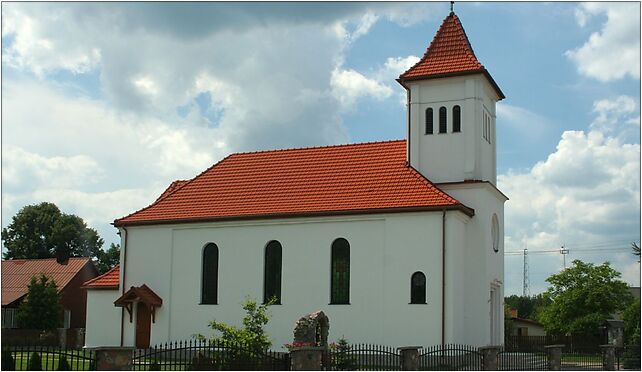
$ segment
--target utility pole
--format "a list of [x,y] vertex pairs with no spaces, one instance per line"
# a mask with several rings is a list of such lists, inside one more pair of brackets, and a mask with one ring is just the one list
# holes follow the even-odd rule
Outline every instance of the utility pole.
[[531,296],[530,295],[529,290],[529,286],[528,259],[528,250],[525,242],[525,245],[523,251],[523,297]]
[[566,247],[563,244],[560,249],[560,252],[563,256],[563,266],[565,270],[566,268],[566,256],[569,252],[569,250],[564,248]]

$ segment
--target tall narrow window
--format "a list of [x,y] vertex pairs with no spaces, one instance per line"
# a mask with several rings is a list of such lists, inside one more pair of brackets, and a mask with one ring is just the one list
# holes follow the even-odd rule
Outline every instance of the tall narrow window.
[[264,283],[264,303],[267,303],[270,299],[274,298],[276,304],[281,304],[281,283],[282,261],[282,245],[277,241],[272,240],[268,243],[265,249]]
[[332,243],[331,252],[331,304],[349,304],[350,274],[350,246],[347,240],[343,238],[338,238]]
[[439,133],[446,133],[447,131],[447,110],[446,108],[442,106],[439,110]]
[[433,134],[433,109],[431,108],[427,108],[425,112],[425,134]]
[[201,304],[217,304],[218,271],[218,260],[219,256],[218,247],[213,243],[209,243],[203,248],[202,267],[202,281]]
[[459,105],[455,105],[453,108],[453,132],[460,132],[461,130],[461,110]]
[[425,275],[421,272],[415,272],[411,277],[411,304],[426,304],[426,279]]

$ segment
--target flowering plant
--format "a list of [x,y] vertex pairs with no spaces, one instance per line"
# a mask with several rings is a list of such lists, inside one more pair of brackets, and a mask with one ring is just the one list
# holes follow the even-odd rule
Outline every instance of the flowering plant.
[[290,344],[284,344],[284,348],[285,347],[289,349],[302,347],[311,346],[317,346],[317,344],[313,342],[294,342]]

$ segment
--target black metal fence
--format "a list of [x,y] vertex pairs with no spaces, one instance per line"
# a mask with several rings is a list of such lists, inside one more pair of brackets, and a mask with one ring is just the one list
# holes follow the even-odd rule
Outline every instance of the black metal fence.
[[541,351],[536,351],[532,350],[526,351],[518,351],[502,348],[498,353],[497,360],[498,358],[498,369],[501,370],[511,371],[534,370],[549,370],[548,359],[548,353]]
[[641,370],[640,345],[629,345],[622,348],[616,349],[616,366],[617,370]]
[[438,345],[427,348],[420,349],[419,354],[419,370],[482,370],[482,356],[477,347],[467,345],[453,344],[447,345]]
[[150,348],[135,350],[132,362],[132,370],[272,370],[290,370],[289,354],[271,351],[260,350],[241,344],[220,341],[204,340],[187,340],[156,345]]
[[365,344],[353,344],[344,349],[330,349],[324,358],[324,366],[326,370],[354,370],[367,371],[371,370],[396,371],[401,369],[401,360],[400,355],[395,347],[381,345]]
[[545,336],[505,336],[504,348],[506,351],[525,352],[545,352],[545,345],[564,345],[567,350],[572,351],[577,349],[584,351],[588,349],[599,351],[599,346],[609,342],[600,336],[554,336],[549,335]]
[[566,347],[562,349],[561,362],[561,370],[580,370],[584,371],[599,370],[604,370],[603,361],[603,355],[598,345],[597,347],[587,347],[583,348],[577,347]]
[[27,345],[11,345],[3,344],[1,358],[2,370],[16,370],[20,371],[27,370],[58,370],[91,371],[96,370],[96,360],[95,353],[91,350],[63,348],[51,346]]

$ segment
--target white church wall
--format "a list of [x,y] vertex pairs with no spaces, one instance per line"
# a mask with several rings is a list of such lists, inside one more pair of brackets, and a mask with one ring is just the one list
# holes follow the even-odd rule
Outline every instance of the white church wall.
[[87,291],[87,303],[85,343],[85,347],[114,346],[120,346],[120,323],[121,309],[114,306],[114,301],[118,298],[120,293],[117,289],[111,290],[105,290],[91,289]]
[[[475,215],[466,226],[466,251],[464,261],[464,294],[467,304],[464,314],[464,325],[469,342],[478,345],[487,345],[491,343],[490,334],[490,294],[491,284],[499,285],[499,294],[500,304],[503,303],[504,272],[503,221],[503,205],[506,199],[494,187],[487,183],[469,183],[463,184],[438,185],[439,187],[463,203],[475,209]],[[493,214],[497,215],[500,227],[499,236],[499,252],[493,252],[491,232]],[[500,311],[495,309],[497,320],[495,328],[499,342],[503,342],[503,309],[500,305]]]
[[[272,318],[267,328],[276,349],[291,341],[294,322],[303,315],[321,309],[330,317],[330,341],[344,336],[352,342],[366,342],[393,345],[433,345],[440,342],[441,322],[441,212],[427,212],[360,216],[296,219],[141,227],[129,227],[126,270],[126,286],[146,284],[163,299],[163,306],[157,309],[155,322],[152,326],[152,343],[186,339],[197,333],[212,334],[206,324],[213,319],[239,325],[243,314],[240,304],[247,295],[262,301],[264,247],[272,239],[279,241],[283,246],[282,305],[270,306]],[[338,237],[347,238],[351,247],[350,305],[330,305],[330,245]],[[209,241],[219,246],[219,272],[218,305],[200,305],[201,261],[202,248]],[[427,305],[410,304],[410,276],[416,271],[422,271],[427,276]],[[125,321],[125,344],[134,344],[135,322],[130,323]],[[457,248],[457,237],[463,234],[454,223],[449,229],[453,253]],[[458,296],[454,311],[463,311],[465,298]],[[455,332],[464,333],[461,327]]]
[[[468,180],[486,180],[496,184],[496,159],[493,133],[491,133],[490,142],[484,138],[484,109],[492,120],[494,126],[496,94],[484,76],[479,74],[463,76],[424,80],[409,83],[411,94],[410,163],[434,183]],[[453,133],[453,119],[452,108],[456,105],[461,106],[461,132]],[[439,133],[439,109],[442,105],[447,108],[447,133]],[[425,112],[428,107],[433,108],[433,134],[425,134]]]

